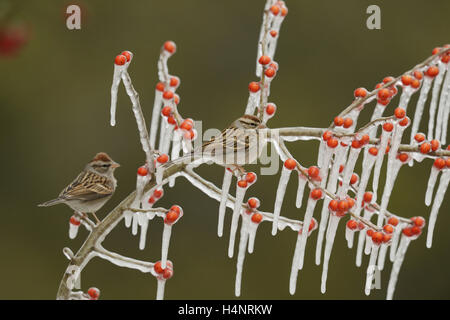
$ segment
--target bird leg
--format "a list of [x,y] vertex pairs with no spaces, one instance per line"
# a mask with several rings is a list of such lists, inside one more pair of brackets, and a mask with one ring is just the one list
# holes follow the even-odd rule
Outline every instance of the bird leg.
[[100,224],[101,221],[100,221],[94,212],[92,212],[92,214],[94,217],[96,221],[96,225]]

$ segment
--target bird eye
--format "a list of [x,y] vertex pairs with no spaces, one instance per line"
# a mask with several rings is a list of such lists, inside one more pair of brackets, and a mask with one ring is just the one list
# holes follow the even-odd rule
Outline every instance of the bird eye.
[[109,165],[111,164],[105,164],[101,166],[104,167],[106,168],[111,166]]

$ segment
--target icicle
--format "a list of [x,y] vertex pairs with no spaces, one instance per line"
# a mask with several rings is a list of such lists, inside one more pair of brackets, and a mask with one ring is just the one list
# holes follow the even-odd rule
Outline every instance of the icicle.
[[169,129],[169,125],[167,121],[163,119],[161,124],[160,131],[159,142],[158,146],[158,150],[162,151],[164,144],[165,146],[165,141],[167,137],[167,133]]
[[168,224],[164,223],[164,227],[162,237],[161,259],[161,266],[164,270],[166,267],[166,265],[169,247],[170,240],[171,236],[172,226]]
[[242,202],[244,198],[245,194],[247,188],[243,188],[238,186],[237,184],[236,191],[236,196],[234,208],[231,225],[230,234],[228,253],[228,255],[231,259],[233,257],[234,245],[236,232],[238,224],[240,213],[242,209]]
[[118,88],[121,81],[121,77],[123,70],[124,70],[128,67],[128,63],[123,64],[125,65],[120,65],[114,64],[114,71],[112,84],[111,89],[111,101],[110,116],[111,114],[110,124],[111,126],[115,126],[116,122],[115,115],[116,117],[117,98]]
[[401,96],[400,97],[399,107],[407,111],[407,109],[410,99],[412,95],[415,91],[411,86],[406,86],[404,87],[403,87]]
[[440,72],[444,73],[446,69],[446,76],[444,82],[442,86],[441,92],[439,100],[439,106],[436,121],[436,128],[435,139],[442,141],[443,129],[445,117],[445,108],[449,96],[450,90],[450,71],[449,66],[450,64],[447,64]]
[[148,226],[148,221],[149,220],[145,219],[146,220],[141,223],[140,222],[141,229],[139,245],[139,249],[142,250],[146,249],[145,248],[146,242],[146,237]]
[[383,130],[382,133],[380,141],[380,145],[376,159],[376,162],[374,172],[372,188],[373,190],[373,194],[375,198],[374,200],[376,200],[377,196],[379,179],[380,174],[384,156],[386,152],[385,151],[392,133],[392,131],[387,131]]
[[433,138],[433,135],[435,119],[439,93],[443,79],[445,73],[446,65],[440,61],[438,63],[439,72],[435,79],[433,86],[431,104],[430,102],[429,115],[428,129],[428,133],[427,137],[430,142]]
[[227,199],[231,183],[232,178],[232,174],[226,167],[223,180],[221,197],[219,209],[218,226],[218,237],[222,237],[223,233],[223,229],[224,221],[226,206]]
[[425,197],[425,202],[426,206],[430,206],[432,199],[433,192],[437,179],[438,176],[440,172],[440,170],[433,165],[431,169],[431,171],[428,182]]
[[255,109],[260,99],[261,89],[260,89],[256,92],[254,92],[250,91],[249,94],[248,102],[245,110],[245,114],[254,114]]
[[317,163],[320,169],[323,165],[323,160],[325,153],[325,152],[327,148],[327,142],[322,140],[320,143],[318,155],[318,158]]
[[[400,123],[396,123],[394,126],[394,130],[392,136],[390,147],[390,150],[388,154],[388,158],[387,175],[390,175],[390,171],[397,156],[397,152],[400,145],[403,134],[408,125],[404,126],[400,125]],[[409,118],[405,117],[408,119],[408,123],[410,123]]]
[[299,233],[297,237],[294,254],[293,256],[291,269],[289,285],[289,291],[291,295],[294,295],[296,290],[297,281],[298,273],[298,258],[300,254],[301,246],[301,234]]
[[390,247],[390,260],[392,263],[395,259],[398,244],[402,230],[403,229],[405,225],[399,223],[395,228],[392,237],[392,239]]
[[321,292],[324,293],[326,292],[326,285],[328,269],[329,261],[335,237],[336,232],[340,218],[334,215],[330,215],[329,219],[328,228],[326,236],[326,242],[324,254],[323,268],[322,272],[321,283]]
[[235,290],[235,296],[238,297],[240,296],[241,290],[242,270],[245,257],[246,249],[249,237],[249,231],[248,233],[249,224],[251,223],[250,219],[250,215],[244,214],[242,216],[242,223],[241,227],[238,254],[236,266]]
[[[173,143],[172,147],[171,156],[172,161],[179,158],[180,156],[181,147],[182,133],[179,129],[173,131]],[[171,177],[169,180],[169,187],[173,187],[175,184],[175,178]]]
[[428,93],[431,87],[432,78],[425,76],[422,85],[419,98],[417,103],[416,110],[414,116],[411,132],[411,136],[410,141],[412,142],[414,139],[415,134],[419,131],[418,130],[420,123],[421,118],[423,113],[423,109],[427,98]]
[[157,131],[161,114],[160,115],[162,104],[162,97],[163,91],[156,89],[155,91],[155,95],[153,108],[151,124],[150,129],[150,145],[152,149],[155,149],[155,144]]
[[167,130],[166,130],[165,134],[166,136],[163,143],[162,147],[160,147],[159,151],[168,155],[170,147],[174,131],[175,125],[168,124]]
[[370,259],[366,274],[365,295],[369,295],[371,290],[373,279],[373,277],[375,273],[376,266],[376,262],[379,250],[379,245],[373,244],[372,242],[372,247]]
[[125,225],[128,229],[131,225],[133,214],[133,212],[128,210],[125,210],[123,214],[125,223]]
[[[315,199],[310,196],[308,199],[307,207],[305,213],[303,222],[303,226],[308,226],[308,229],[311,222],[315,207],[317,203],[317,199]],[[297,268],[301,270],[303,267],[305,250],[307,242],[308,232],[302,232],[300,244],[300,248],[298,258],[297,264]]]
[[283,166],[279,182],[276,193],[276,198],[274,206],[274,215],[272,229],[272,235],[276,235],[277,234],[278,226],[278,221],[283,201],[286,189],[287,184],[292,170],[288,169],[284,166]]
[[431,248],[432,244],[433,232],[435,225],[439,209],[442,203],[449,184],[450,178],[450,171],[448,168],[441,176],[439,185],[437,189],[431,212],[429,218],[427,237],[427,242],[426,244],[428,248]]
[[384,267],[385,259],[388,247],[389,246],[385,244],[381,244],[380,251],[378,257],[378,264],[377,262],[378,270],[381,271],[385,268]]
[[297,208],[301,208],[304,191],[307,180],[308,181],[306,177],[305,177],[300,173],[299,173],[297,194],[296,201],[296,206]]
[[[373,121],[380,118],[386,108],[386,106],[377,102],[376,107],[375,105],[374,111],[371,117],[370,121]],[[371,139],[373,139],[376,135],[378,126],[373,126],[368,132],[368,133]]]
[[75,239],[77,235],[79,227],[79,226],[81,223],[80,219],[74,215],[70,217],[69,224],[69,238],[71,239]]
[[392,300],[395,287],[398,277],[399,272],[405,256],[408,247],[411,241],[411,239],[410,239],[404,235],[402,235],[395,259],[393,265],[388,285],[387,294],[387,300]]
[[134,214],[132,216],[132,235],[137,235],[138,229],[138,223],[139,219],[138,217],[140,213],[136,212],[134,212]]
[[361,150],[361,148],[355,148],[351,147],[350,151],[346,165],[343,172],[342,187],[341,185],[338,191],[338,196],[341,198],[345,196],[349,187],[350,183],[350,180],[354,170],[355,165]]
[[440,140],[442,145],[446,144],[447,135],[448,123],[450,112],[450,79],[449,81],[449,85],[444,89],[448,92],[446,101],[443,113],[442,127],[441,138]]
[[158,277],[157,282],[157,293],[156,300],[163,300],[164,296],[165,282],[167,281],[164,279],[159,279]]
[[322,165],[320,168],[320,175],[322,179],[320,185],[323,189],[326,185],[331,159],[334,153],[335,149],[336,148],[331,148],[327,146],[324,153],[322,161]]
[[250,223],[248,226],[249,239],[248,244],[248,253],[253,253],[256,234],[259,224],[260,223]]
[[378,214],[377,227],[382,227],[383,219],[384,221],[385,214],[389,201],[395,181],[397,177],[399,171],[403,163],[399,159],[394,159],[392,165],[388,168],[388,172],[386,176],[386,180],[383,192],[379,213]]

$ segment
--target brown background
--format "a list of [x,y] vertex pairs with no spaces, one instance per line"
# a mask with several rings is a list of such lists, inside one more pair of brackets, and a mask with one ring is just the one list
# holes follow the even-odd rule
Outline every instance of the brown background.
[[[13,21],[29,23],[32,30],[31,40],[17,58],[0,59],[0,143],[2,152],[0,190],[2,217],[0,236],[0,299],[53,299],[67,262],[61,251],[66,245],[76,252],[87,233],[83,230],[76,240],[68,240],[68,220],[71,213],[68,207],[37,208],[36,204],[56,196],[97,151],[106,151],[123,166],[117,172],[119,187],[113,198],[98,214],[102,217],[134,188],[136,169],[144,160],[128,98],[122,86],[119,93],[118,126],[109,127],[109,105],[114,56],[126,49],[136,54],[130,72],[149,122],[157,78],[156,63],[161,44],[168,39],[176,41],[179,50],[169,63],[171,73],[180,76],[181,114],[203,120],[204,128],[222,128],[243,113],[247,99],[247,84],[254,79],[255,55],[264,1],[83,1],[82,30],[67,31],[64,14],[68,1],[42,1],[21,1],[17,6]],[[354,88],[361,86],[371,88],[386,75],[398,75],[429,56],[434,47],[449,42],[450,1],[352,1],[288,1],[289,13],[283,25],[276,55],[280,70],[272,86],[271,98],[280,108],[269,126],[327,126],[333,117],[351,102]],[[315,236],[309,241],[304,270],[300,272],[297,292],[293,297],[288,294],[289,273],[296,235],[285,230],[272,238],[269,224],[263,224],[258,232],[254,254],[246,256],[241,298],[252,299],[384,299],[391,265],[382,273],[382,288],[366,298],[363,291],[367,258],[360,269],[354,266],[354,250],[347,249],[341,222],[331,260],[326,295],[320,293],[320,268],[314,264]],[[234,297],[235,260],[227,257],[229,214],[226,221],[225,238],[219,239],[216,234],[218,204],[180,179],[175,189],[167,189],[161,205],[182,204],[186,215],[174,228],[169,256],[175,263],[175,275],[166,287],[166,299],[213,299]],[[426,249],[424,235],[411,245],[401,272],[395,297],[401,299],[449,299],[449,272],[449,202],[444,200],[437,223],[433,248]],[[82,275],[83,290],[95,285],[102,290],[102,299],[154,299],[157,283],[151,276],[114,266],[105,261],[94,259]],[[430,210],[423,203],[431,163],[429,159],[413,168],[406,167],[400,172],[389,209],[406,217],[422,215],[427,218]],[[130,256],[153,261],[159,259],[162,223],[151,223],[147,247],[142,253],[138,248],[138,240],[121,223],[105,242],[105,247]],[[251,190],[262,200],[262,210],[272,211],[278,176],[264,176]],[[308,166],[316,162],[316,142],[289,143],[290,150],[303,165]],[[369,4],[379,4],[382,11],[382,30],[368,30],[365,25],[366,9]],[[283,216],[302,218],[303,212],[294,208],[296,184],[291,181],[283,210]],[[222,168],[207,166],[198,171],[217,184],[221,184]],[[395,101],[389,107],[392,113]]]

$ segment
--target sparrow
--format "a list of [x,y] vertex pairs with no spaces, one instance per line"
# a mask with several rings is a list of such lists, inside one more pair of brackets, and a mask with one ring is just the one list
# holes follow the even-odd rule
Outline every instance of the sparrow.
[[94,158],[87,164],[82,172],[61,192],[57,198],[38,205],[40,207],[46,207],[55,205],[61,203],[68,205],[71,209],[84,215],[91,213],[98,224],[100,221],[95,214],[111,197],[115,190],[117,185],[117,181],[114,176],[114,170],[121,166],[112,160],[110,156],[104,152],[96,153]]

